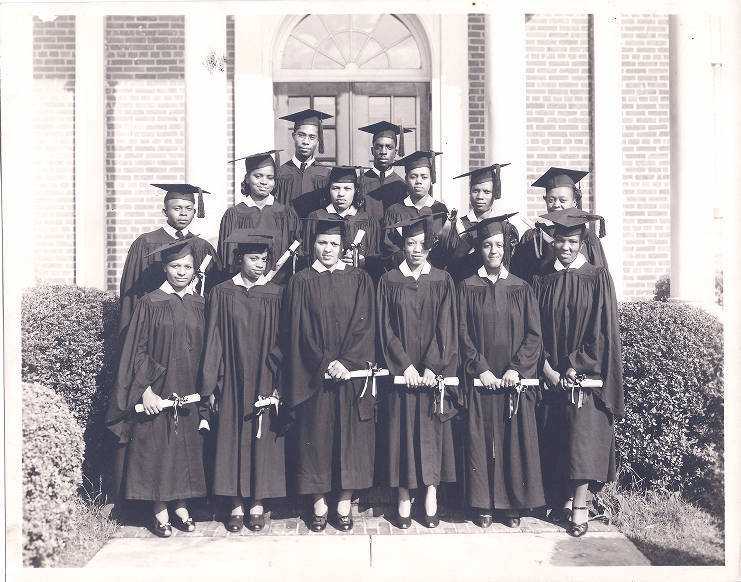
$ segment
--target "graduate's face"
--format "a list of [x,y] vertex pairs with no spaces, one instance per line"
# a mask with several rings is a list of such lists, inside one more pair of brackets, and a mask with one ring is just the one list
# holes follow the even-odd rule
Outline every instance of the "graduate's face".
[[322,265],[328,268],[333,266],[339,259],[341,248],[341,236],[338,234],[318,234],[314,244],[314,252],[316,259],[318,259]]
[[301,125],[295,129],[292,135],[294,140],[295,152],[300,159],[306,159],[312,156],[318,144],[318,127],[314,125]]
[[392,164],[396,157],[397,149],[397,145],[395,140],[389,137],[379,137],[374,140],[371,151],[376,167],[387,168]]
[[336,209],[341,212],[348,209],[353,204],[355,193],[355,185],[351,182],[333,182],[330,186],[329,193],[331,202]]
[[425,248],[425,233],[419,233],[419,234],[407,237],[404,240],[404,253],[406,261],[410,267],[415,268],[421,265],[428,257],[430,250],[431,249]]
[[181,230],[187,227],[192,221],[195,215],[195,208],[194,203],[187,200],[179,199],[170,199],[165,202],[165,207],[163,211],[169,225],[176,229]]
[[248,174],[249,186],[250,193],[252,197],[261,200],[268,196],[273,190],[275,183],[275,170],[272,164],[264,167],[255,169]]
[[267,251],[259,253],[254,252],[243,254],[242,259],[241,273],[249,280],[254,282],[266,271],[267,267],[268,253]]
[[472,186],[470,190],[470,196],[469,198],[471,207],[477,215],[487,211],[491,208],[494,199],[493,194],[493,181],[486,181]]
[[167,280],[173,288],[177,291],[184,289],[192,280],[194,273],[194,262],[192,254],[188,254],[181,258],[175,259],[167,263],[164,268]]
[[581,245],[581,237],[579,234],[567,235],[555,234],[553,244],[557,258],[564,265],[568,265],[572,263],[579,252]]
[[429,192],[431,185],[430,169],[426,167],[421,167],[419,168],[414,168],[406,174],[406,181],[413,198],[418,199],[424,197]]
[[498,269],[501,267],[504,255],[504,240],[502,232],[482,240],[481,249],[481,255],[485,265],[492,269]]
[[544,198],[548,212],[551,212],[562,209],[575,207],[576,205],[573,188],[569,186],[560,186],[547,190],[545,197]]

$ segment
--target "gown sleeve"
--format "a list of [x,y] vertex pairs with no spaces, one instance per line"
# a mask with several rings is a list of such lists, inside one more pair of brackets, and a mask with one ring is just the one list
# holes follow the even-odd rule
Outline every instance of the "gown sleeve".
[[366,368],[366,364],[374,358],[374,305],[373,284],[369,276],[365,271],[356,270],[359,282],[356,296],[354,298],[354,311],[347,327],[348,332],[342,343],[340,351],[336,358],[350,371]]
[[458,328],[455,287],[450,277],[446,272],[446,282],[442,287],[437,321],[435,327],[435,335],[430,343],[422,360],[422,366],[429,369],[435,373],[445,376],[455,376],[457,371],[458,353]]
[[466,285],[460,285],[458,295],[459,348],[461,352],[461,361],[463,369],[466,373],[473,377],[477,377],[484,372],[491,369],[485,356],[478,348],[473,340],[472,340],[468,330],[468,302],[466,289]]
[[542,350],[542,339],[539,306],[532,288],[528,285],[525,289],[525,298],[523,308],[523,315],[525,331],[523,339],[517,348],[507,368],[517,371],[521,378],[527,377],[532,371],[537,369]]
[[202,399],[207,399],[211,394],[218,393],[222,385],[224,373],[224,355],[220,330],[221,313],[223,297],[219,289],[214,289],[209,296],[209,300],[206,324],[205,343],[201,371],[201,388],[200,392]]
[[230,257],[227,256],[227,250],[228,246],[225,241],[228,236],[231,232],[233,228],[233,218],[232,220],[233,211],[230,207],[223,215],[220,223],[219,234],[216,252],[224,273],[229,273],[231,265]]
[[603,266],[608,269],[608,266],[606,256],[600,238],[590,230],[590,235],[587,242],[588,244],[585,245],[588,262],[597,267]]
[[134,310],[134,308],[141,294],[140,290],[136,288],[139,279],[144,269],[143,246],[145,246],[142,238],[140,237],[133,242],[127,254],[121,277],[120,284],[119,334],[123,337]]
[[377,326],[381,353],[387,367],[392,375],[402,375],[407,368],[412,365],[412,361],[406,352],[400,339],[395,333],[391,324],[391,319],[388,282],[382,277],[379,283],[377,294]]

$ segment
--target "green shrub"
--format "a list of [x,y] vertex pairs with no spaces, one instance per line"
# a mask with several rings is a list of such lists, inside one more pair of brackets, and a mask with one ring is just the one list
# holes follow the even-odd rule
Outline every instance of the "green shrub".
[[104,442],[108,435],[103,422],[109,393],[115,374],[117,351],[118,302],[115,295],[95,289],[64,285],[34,287],[24,294],[22,306],[22,379],[26,382],[36,382],[48,387],[62,397],[84,430],[86,446],[84,471],[92,481],[99,481],[107,472],[107,457]]
[[623,351],[626,416],[617,426],[617,449],[624,474],[630,476],[634,486],[661,488],[681,492],[689,500],[711,507],[717,502],[722,503],[723,408],[723,332],[721,324],[717,318],[700,309],[683,304],[666,302],[623,303],[620,307],[620,323]]
[[82,477],[81,472],[84,446],[82,431],[63,398],[52,390],[37,384],[23,385],[22,436],[22,468],[24,501],[23,506],[24,564],[34,566],[52,565],[59,552],[65,545],[70,529],[70,511],[76,500],[78,487]]

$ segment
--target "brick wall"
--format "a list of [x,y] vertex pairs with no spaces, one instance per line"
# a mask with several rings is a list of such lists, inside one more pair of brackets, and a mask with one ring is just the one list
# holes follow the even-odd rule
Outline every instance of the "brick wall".
[[106,64],[107,181],[106,190],[108,287],[117,290],[127,250],[133,240],[141,233],[155,229],[163,223],[162,206],[164,193],[150,186],[150,182],[179,182],[185,179],[185,92],[184,69],[184,16],[109,16],[106,20]]
[[[226,23],[226,66],[227,88],[227,107],[226,111],[227,117],[227,148],[226,159],[231,160],[235,159],[234,143],[234,72],[235,50],[234,34],[235,32],[233,16],[227,16]],[[227,196],[228,204],[232,204],[235,202],[234,165],[226,163],[227,180]]]
[[[35,17],[33,24],[33,95],[34,179],[28,186],[32,189],[35,242],[35,277],[46,283],[73,283],[75,275],[74,236],[74,112],[75,56],[75,16],[59,16],[52,22],[43,22]],[[29,194],[19,192],[12,195],[24,196]]]
[[485,14],[468,14],[468,61],[469,97],[469,167],[477,167],[484,165],[486,161],[485,118]]
[[653,294],[655,281],[662,275],[670,272],[670,205],[669,172],[670,168],[669,59],[668,16],[628,16],[621,17],[623,132],[624,254],[623,261],[626,299],[650,298]]

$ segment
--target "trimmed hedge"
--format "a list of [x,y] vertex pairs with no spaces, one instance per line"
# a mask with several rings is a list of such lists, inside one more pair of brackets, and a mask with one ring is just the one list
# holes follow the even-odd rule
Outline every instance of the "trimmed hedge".
[[617,448],[623,476],[633,487],[660,488],[681,492],[687,499],[713,507],[722,502],[723,408],[723,328],[718,318],[700,309],[679,303],[651,301],[628,303],[620,305],[620,324],[623,350],[626,417],[617,424]]
[[52,390],[37,384],[25,384],[23,389],[22,432],[22,465],[24,500],[23,509],[23,550],[24,564],[32,566],[52,566],[55,557],[64,546],[70,531],[70,515],[81,479],[84,445],[82,431],[63,398]]

